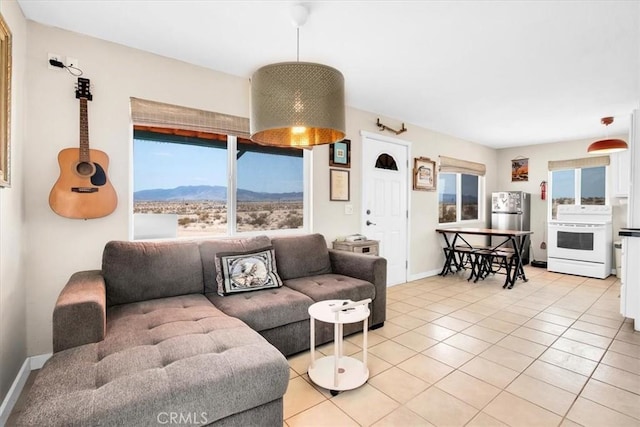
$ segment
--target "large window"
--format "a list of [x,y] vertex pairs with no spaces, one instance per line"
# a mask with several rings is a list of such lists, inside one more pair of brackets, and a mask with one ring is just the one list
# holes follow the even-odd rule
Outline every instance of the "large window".
[[238,233],[299,229],[305,226],[304,203],[305,177],[305,154],[299,149],[263,147],[233,136],[198,133],[200,137],[181,136],[136,130],[134,134],[133,185],[134,239],[231,235]]
[[591,205],[606,205],[606,166],[593,167],[559,170],[555,170],[550,173],[551,206],[551,219],[557,219],[557,207],[562,204]]
[[479,220],[479,208],[481,187],[480,176],[461,173],[440,173],[438,177],[439,223],[449,223],[465,221],[475,221]]

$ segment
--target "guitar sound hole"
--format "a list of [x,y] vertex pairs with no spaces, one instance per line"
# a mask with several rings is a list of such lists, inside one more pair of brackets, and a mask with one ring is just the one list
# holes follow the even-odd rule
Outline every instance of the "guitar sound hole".
[[87,162],[79,162],[76,167],[76,170],[79,175],[84,176],[91,176],[94,172],[95,171],[94,167],[91,163]]

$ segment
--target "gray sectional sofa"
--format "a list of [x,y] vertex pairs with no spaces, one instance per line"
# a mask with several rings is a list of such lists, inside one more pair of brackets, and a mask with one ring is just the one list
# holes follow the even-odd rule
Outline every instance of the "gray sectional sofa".
[[[20,425],[38,426],[55,425],[115,425],[138,426],[171,424],[192,425],[282,425],[282,399],[288,383],[289,369],[285,356],[309,349],[309,306],[318,300],[372,298],[370,325],[374,328],[384,324],[386,300],[386,262],[385,258],[329,250],[322,234],[269,238],[265,236],[240,239],[162,242],[109,242],[104,249],[102,270],[79,272],[73,275],[60,294],[53,313],[53,355],[38,374],[18,421]],[[278,273],[284,284],[280,287],[220,296],[216,279],[216,254],[253,251],[273,246]],[[316,345],[333,340],[333,326],[316,322]],[[361,329],[362,324],[345,325],[345,335]]]

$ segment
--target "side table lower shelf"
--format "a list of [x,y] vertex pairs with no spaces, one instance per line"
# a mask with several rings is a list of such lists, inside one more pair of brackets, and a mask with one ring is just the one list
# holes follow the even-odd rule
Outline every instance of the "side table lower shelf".
[[316,384],[326,389],[338,391],[350,390],[359,387],[365,383],[369,376],[369,371],[362,361],[351,357],[345,356],[339,358],[339,380],[336,386],[334,383],[334,376],[335,356],[327,356],[316,360],[313,367],[309,367],[308,374],[311,380]]

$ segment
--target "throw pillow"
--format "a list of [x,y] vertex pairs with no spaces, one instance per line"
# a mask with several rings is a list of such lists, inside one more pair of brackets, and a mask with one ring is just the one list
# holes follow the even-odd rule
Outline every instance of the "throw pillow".
[[222,253],[216,254],[215,262],[216,266],[216,280],[218,284],[218,294],[222,296],[238,293],[257,290],[280,287],[282,286],[282,282],[277,272],[275,257],[275,253],[272,247],[268,247],[263,249],[246,252]]

